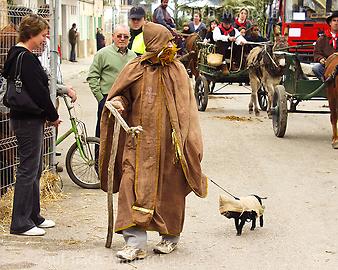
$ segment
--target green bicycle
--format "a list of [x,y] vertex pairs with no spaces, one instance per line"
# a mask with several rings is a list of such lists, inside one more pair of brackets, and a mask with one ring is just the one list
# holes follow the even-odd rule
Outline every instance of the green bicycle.
[[66,156],[66,169],[68,174],[73,182],[81,187],[89,189],[95,189],[100,187],[100,181],[98,175],[98,157],[100,141],[98,137],[89,137],[88,138],[85,123],[76,118],[73,104],[71,104],[66,95],[61,95],[66,105],[69,115],[71,123],[71,128],[56,140],[56,146],[62,142],[70,135],[74,132],[75,138],[75,142],[70,147]]

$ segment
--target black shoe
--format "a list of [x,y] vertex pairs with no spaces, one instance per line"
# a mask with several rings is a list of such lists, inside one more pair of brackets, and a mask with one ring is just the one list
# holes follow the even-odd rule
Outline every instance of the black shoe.
[[56,165],[56,171],[59,172],[63,172],[63,167],[59,165]]
[[60,152],[56,152],[56,156],[61,156],[61,153]]

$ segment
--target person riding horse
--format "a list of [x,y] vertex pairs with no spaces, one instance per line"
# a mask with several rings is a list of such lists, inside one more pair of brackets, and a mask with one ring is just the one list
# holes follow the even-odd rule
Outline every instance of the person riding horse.
[[315,45],[314,52],[314,60],[319,63],[315,64],[312,69],[314,73],[320,80],[324,81],[324,77],[325,63],[327,58],[334,53],[338,51],[338,11],[334,11],[331,16],[326,19],[327,24],[330,26],[330,30],[327,30],[324,35],[320,36],[317,41]]
[[168,29],[174,37],[176,45],[181,49],[178,53],[181,54],[183,53],[183,46],[182,37],[177,33],[175,21],[174,20],[167,10],[169,0],[161,0],[161,5],[156,8],[153,13],[153,22],[162,25]]

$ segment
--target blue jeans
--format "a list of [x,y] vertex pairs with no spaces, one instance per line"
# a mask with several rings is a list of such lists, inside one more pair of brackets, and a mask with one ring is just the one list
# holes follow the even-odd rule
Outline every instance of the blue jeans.
[[43,141],[44,119],[11,119],[11,124],[17,139],[19,163],[17,170],[12,214],[12,220],[10,229],[10,233],[15,234],[22,233],[32,228],[41,224],[45,219],[40,214],[40,180],[42,168]]
[[70,61],[75,61],[76,60],[75,45],[76,44],[71,44],[70,59]]
[[323,81],[324,81],[324,76],[325,66],[320,63],[316,63],[312,68],[312,70],[317,78]]

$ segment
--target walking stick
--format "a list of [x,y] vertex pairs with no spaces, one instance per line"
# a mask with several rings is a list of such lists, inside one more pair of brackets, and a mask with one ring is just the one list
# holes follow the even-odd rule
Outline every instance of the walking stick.
[[113,188],[114,170],[117,151],[121,124],[119,122],[115,120],[113,138],[113,143],[111,152],[111,156],[108,171],[108,188],[107,192],[108,214],[108,228],[106,242],[105,248],[110,248],[112,243],[113,231],[114,216],[113,213]]
[[123,118],[113,105],[112,105],[110,101],[106,101],[105,105],[114,116],[115,118],[114,128],[113,139],[111,154],[109,166],[108,171],[109,171],[108,178],[107,202],[108,206],[108,228],[105,248],[110,248],[112,243],[114,218],[113,213],[113,187],[114,171],[117,151],[120,131],[120,126],[129,134],[131,134],[133,139],[135,138],[137,134],[143,131],[142,126],[133,127],[129,127]]

